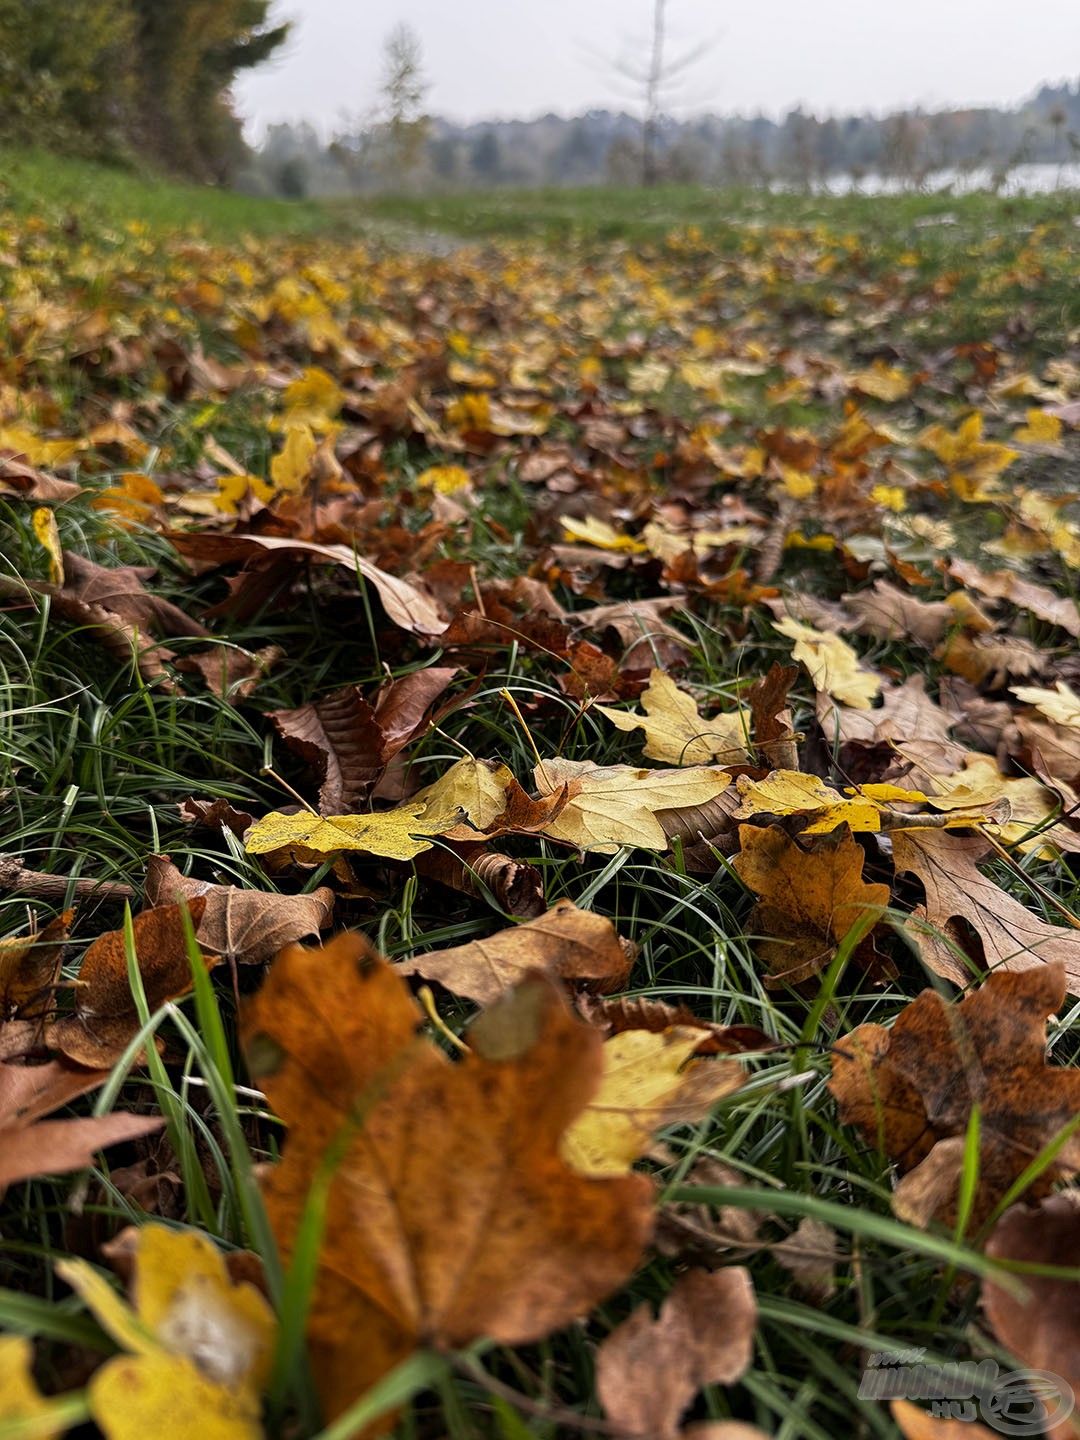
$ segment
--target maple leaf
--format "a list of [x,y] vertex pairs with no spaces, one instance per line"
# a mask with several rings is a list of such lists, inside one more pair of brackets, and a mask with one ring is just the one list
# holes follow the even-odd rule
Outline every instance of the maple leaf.
[[561,1138],[600,1085],[603,1063],[601,1036],[569,1015],[552,981],[532,975],[482,1016],[469,1031],[470,1051],[454,1064],[415,1031],[422,1016],[401,978],[356,935],[345,934],[322,951],[285,950],[247,1011],[242,1031],[254,1074],[290,1130],[284,1159],[264,1180],[267,1211],[285,1257],[291,1255],[313,1177],[333,1145],[339,1156],[330,1184],[326,1224],[307,1323],[312,1367],[327,1416],[333,1418],[420,1343],[455,1349],[484,1335],[502,1345],[535,1341],[583,1312],[628,1278],[652,1227],[652,1187],[642,1175],[592,1179],[579,1175],[559,1157]]
[[247,830],[244,840],[245,850],[251,854],[287,854],[297,860],[321,859],[340,852],[359,851],[389,859],[408,860],[431,848],[432,838],[450,830],[463,818],[460,811],[433,812],[424,802],[407,802],[391,810],[361,814],[342,814],[324,818],[307,811],[291,814],[272,812],[260,818]]
[[334,892],[323,886],[309,894],[296,896],[257,891],[199,881],[185,875],[164,855],[151,855],[147,861],[144,895],[149,907],[200,898],[206,902],[195,933],[200,944],[226,961],[255,964],[270,960],[284,945],[315,936],[329,924],[334,904]]
[[532,971],[539,971],[568,984],[585,984],[604,993],[619,989],[627,981],[637,948],[619,937],[611,920],[578,908],[567,900],[559,900],[546,914],[483,939],[418,956],[394,966],[400,974],[433,980],[451,992],[488,1005]]
[[231,1282],[222,1255],[207,1237],[193,1230],[178,1230],[152,1223],[137,1230],[133,1280],[134,1310],[124,1303],[102,1275],[82,1259],[57,1262],[57,1273],[76,1291],[106,1331],[126,1353],[106,1361],[91,1379],[88,1394],[91,1413],[108,1440],[141,1440],[148,1435],[164,1433],[197,1440],[262,1440],[260,1393],[269,1375],[277,1324],[266,1300],[254,1284]]
[[[799,984],[826,968],[839,943],[856,924],[875,919],[889,902],[890,892],[887,884],[865,882],[862,877],[865,854],[846,827],[806,850],[777,827],[740,826],[740,851],[731,862],[738,876],[760,899],[748,922],[752,933],[768,937],[755,943],[755,948],[767,967],[766,985]],[[864,938],[855,956],[867,969],[874,964],[873,944]]]
[[1067,684],[1060,680],[1055,682],[1054,689],[1035,687],[1012,687],[1012,692],[1022,703],[1032,706],[1053,723],[1068,729],[1080,730],[1080,696]]
[[656,1130],[675,1125],[695,1123],[706,1117],[712,1105],[741,1086],[746,1076],[737,1062],[692,1058],[713,1039],[710,1030],[693,1026],[674,1026],[662,1030],[623,1028],[603,1042],[604,1067],[600,1087],[585,1110],[566,1130],[560,1148],[561,1156],[580,1174],[604,1176],[623,1174],[645,1153]]
[[[955,1006],[948,1004],[935,990],[925,990],[902,1010],[891,1030],[865,1024],[836,1042],[830,1085],[843,1121],[859,1128],[871,1143],[882,1146],[904,1173],[924,1164],[935,1166],[934,1153],[942,1144],[966,1136],[973,1106],[981,1111],[978,1184],[971,1223],[980,1224],[1040,1151],[1066,1127],[1080,1107],[1080,1071],[1047,1065],[1045,1058],[1045,1021],[1065,1000],[1065,971],[1061,964],[1048,964],[1018,973],[997,972]],[[1031,1187],[1032,1195],[1044,1194],[1056,1178],[1080,1169],[1080,1139],[1072,1135]],[[938,1190],[934,1213],[947,1224],[954,1214],[956,1183]]]
[[418,791],[412,798],[413,802],[425,804],[432,813],[460,812],[476,830],[490,831],[506,810],[508,789],[515,779],[507,766],[463,756],[436,781]]
[[[696,1269],[680,1274],[655,1318],[648,1302],[640,1306],[601,1343],[597,1356],[597,1391],[606,1414],[627,1436],[648,1436],[652,1440],[671,1440],[680,1433],[680,1421],[702,1386],[735,1383],[750,1366],[757,1320],[757,1304],[750,1272],[741,1266],[711,1271]],[[719,1440],[765,1440],[753,1426],[720,1424],[683,1431],[688,1437],[697,1431]]]
[[818,630],[786,616],[772,627],[785,637],[796,641],[792,653],[794,659],[805,665],[816,689],[855,709],[868,709],[881,688],[881,678],[860,668],[856,652],[837,633]]
[[[1022,971],[1056,961],[1063,963],[1071,990],[1080,991],[1080,931],[1049,924],[993,883],[977,866],[990,852],[989,842],[982,836],[958,836],[938,830],[915,829],[893,832],[894,862],[897,874],[914,873],[924,888],[926,904],[912,912],[916,923],[908,927],[925,961],[935,972],[964,986],[981,969]],[[980,953],[968,960],[969,949],[955,921],[959,919],[973,927]]]
[[622,731],[644,730],[646,737],[644,756],[677,766],[719,763],[729,766],[748,762],[747,743],[749,712],[745,710],[704,719],[692,697],[680,689],[666,672],[655,669],[650,672],[649,682],[641,697],[643,716],[598,705],[593,708]]
[[688,767],[681,769],[647,770],[624,765],[600,767],[586,761],[578,762],[557,758],[538,763],[533,773],[540,794],[555,795],[565,784],[568,798],[558,815],[542,828],[546,835],[597,853],[612,853],[622,844],[657,850],[667,849],[669,839],[660,817],[670,812],[690,811],[707,805],[730,787],[731,777],[719,767]]
[[[130,987],[123,929],[99,935],[89,946],[82,960],[74,1014],[52,1023],[47,1032],[48,1044],[76,1062],[91,1067],[115,1064],[140,1027],[138,1008]],[[141,912],[133,921],[135,952],[147,1004],[151,1013],[170,1000],[186,995],[193,986],[192,968],[185,941],[180,904],[169,904]],[[193,926],[199,926],[208,901],[197,897],[187,904]],[[202,961],[210,969],[220,961],[211,955]]]

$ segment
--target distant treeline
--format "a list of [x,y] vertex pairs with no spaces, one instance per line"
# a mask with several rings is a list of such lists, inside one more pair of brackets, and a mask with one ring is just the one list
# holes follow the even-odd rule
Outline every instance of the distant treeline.
[[247,157],[239,123],[229,104],[229,88],[236,74],[266,59],[286,38],[287,26],[266,23],[270,0],[0,0],[0,142],[28,143],[103,158],[146,158],[172,171],[204,179],[222,179]]
[[[707,116],[660,122],[657,147],[660,178],[685,182],[814,185],[837,176],[879,175],[915,185],[939,170],[987,170],[1003,179],[1017,164],[1039,162],[1061,164],[1080,159],[1080,81],[1074,86],[1047,87],[1012,109],[980,108],[821,118],[798,108],[782,119]],[[571,119],[550,115],[530,121],[512,120],[460,125],[432,118],[408,174],[380,156],[381,131],[378,126],[341,132],[325,144],[308,124],[272,126],[241,178],[252,189],[293,196],[361,193],[373,190],[636,183],[641,173],[642,125],[634,116],[602,110]]]

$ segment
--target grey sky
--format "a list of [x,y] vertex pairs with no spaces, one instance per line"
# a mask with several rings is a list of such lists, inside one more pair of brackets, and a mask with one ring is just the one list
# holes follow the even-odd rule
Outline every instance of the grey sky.
[[[1017,101],[1041,82],[1080,75],[1080,0],[753,0],[669,0],[672,53],[711,37],[716,44],[688,76],[682,104],[671,108],[781,113],[800,102],[819,111],[884,110],[902,105]],[[652,0],[383,0],[278,0],[277,15],[296,20],[286,53],[244,78],[236,90],[239,107],[257,131],[275,120],[307,118],[325,129],[371,105],[378,82],[382,36],[396,21],[407,20],[421,36],[430,88],[428,109],[458,120],[573,112],[595,107],[620,108],[627,96],[601,57],[616,58],[648,35]]]

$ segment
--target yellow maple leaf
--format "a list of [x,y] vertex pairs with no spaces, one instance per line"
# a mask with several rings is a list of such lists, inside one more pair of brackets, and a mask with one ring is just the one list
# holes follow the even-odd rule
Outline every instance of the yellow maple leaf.
[[1053,689],[1029,686],[1011,687],[1013,694],[1023,703],[1032,706],[1054,723],[1073,729],[1080,729],[1080,696],[1065,682],[1057,680]]
[[577,762],[557,758],[538,764],[533,772],[541,794],[551,795],[566,784],[570,799],[557,817],[543,827],[543,834],[598,853],[614,853],[621,844],[663,851],[669,843],[658,813],[708,805],[728,788],[732,778],[719,767],[650,770],[624,765],[601,767],[587,761]]
[[309,475],[318,444],[310,426],[304,422],[288,427],[283,448],[271,461],[271,477],[275,490],[290,492],[299,490]]
[[458,465],[439,465],[428,467],[417,476],[416,483],[420,488],[431,489],[439,494],[450,495],[470,488],[471,482],[468,471]]
[[34,1440],[48,1440],[69,1428],[70,1418],[59,1416],[52,1424],[48,1418],[53,1405],[40,1393],[32,1374],[33,1351],[31,1341],[23,1336],[0,1335],[0,1433],[6,1433],[9,1423],[17,1427],[22,1423],[33,1428],[16,1429],[15,1433],[32,1436]]
[[411,799],[411,804],[425,804],[429,816],[462,814],[479,830],[486,830],[506,808],[506,790],[514,777],[507,766],[463,756],[436,781],[420,790]]
[[54,511],[49,506],[39,506],[32,512],[32,525],[35,536],[48,555],[49,563],[49,577],[51,582],[58,585],[64,585],[64,566],[61,542]]
[[1055,444],[1060,440],[1063,430],[1063,423],[1060,418],[1038,408],[1031,408],[1026,413],[1026,424],[1013,431],[1013,439],[1019,443],[1032,444]]
[[218,1249],[202,1234],[149,1223],[138,1231],[133,1290],[137,1308],[131,1309],[99,1272],[81,1259],[57,1262],[57,1273],[77,1292],[105,1330],[127,1353],[109,1360],[95,1373],[88,1390],[91,1414],[108,1440],[145,1440],[146,1435],[167,1434],[181,1440],[261,1440],[260,1397],[272,1364],[276,1321],[263,1295],[250,1283],[233,1284]]
[[583,519],[563,517],[561,523],[565,539],[609,551],[633,553],[646,553],[647,547],[643,542],[617,531],[608,523],[590,516]]
[[326,370],[316,365],[306,369],[301,376],[287,385],[282,395],[286,426],[304,423],[316,430],[325,430],[341,408],[344,398],[344,394],[337,382]]
[[245,849],[252,854],[266,854],[288,850],[300,857],[322,857],[346,851],[360,851],[386,858],[407,860],[431,848],[431,837],[444,833],[462,820],[461,811],[429,812],[429,807],[422,802],[410,801],[389,811],[322,817],[306,811],[295,814],[271,812],[254,823],[245,834]]
[[659,1032],[630,1029],[612,1036],[604,1043],[602,1080],[589,1105],[566,1130],[559,1149],[563,1159],[581,1175],[606,1176],[626,1174],[651,1144],[655,1132],[664,1126],[699,1121],[717,1100],[739,1088],[745,1076],[737,1062],[701,1059],[695,1062],[691,1058],[703,1040],[703,1030],[677,1025]]
[[856,709],[868,709],[881,688],[881,677],[860,669],[857,653],[835,632],[821,631],[801,623],[789,616],[774,624],[776,631],[795,642],[792,653],[795,660],[805,665],[817,690],[828,694],[842,703]]
[[[775,770],[763,780],[755,781],[746,776],[738,776],[736,783],[742,801],[734,814],[735,818],[750,819],[763,814],[780,815],[811,815],[815,818],[804,833],[812,834],[827,833],[846,823],[855,832],[880,832],[882,803],[866,792],[847,798],[816,776],[788,770]],[[917,792],[904,792],[904,799],[923,799]],[[895,787],[888,786],[886,799],[892,799]]]
[[747,743],[749,712],[742,709],[705,720],[691,696],[682,691],[663,670],[652,669],[647,687],[641,696],[642,715],[597,704],[594,709],[622,731],[644,730],[646,737],[644,756],[666,763],[680,766],[708,764],[713,761],[727,765],[744,764],[748,758]]

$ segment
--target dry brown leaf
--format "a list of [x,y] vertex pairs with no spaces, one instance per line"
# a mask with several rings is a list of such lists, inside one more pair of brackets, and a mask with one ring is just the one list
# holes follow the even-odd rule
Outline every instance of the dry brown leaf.
[[68,909],[52,919],[40,930],[33,929],[28,936],[10,937],[0,940],[0,1024],[10,1014],[26,1011],[33,1001],[45,1001],[56,979],[61,956],[75,912]]
[[858,630],[884,640],[913,640],[931,650],[958,621],[957,613],[952,606],[942,601],[926,602],[904,592],[882,579],[877,579],[870,590],[857,592],[846,597],[845,603],[849,611],[856,617]]
[[471,1051],[455,1063],[415,1031],[422,1017],[402,979],[356,935],[342,935],[324,950],[286,949],[247,1012],[243,1032],[254,1075],[289,1128],[284,1160],[265,1179],[270,1221],[288,1263],[313,1178],[333,1145],[340,1150],[328,1195],[327,1220],[308,1321],[311,1362],[326,1418],[332,1419],[419,1344],[459,1349],[481,1336],[510,1345],[537,1340],[586,1311],[629,1276],[653,1227],[652,1186],[640,1174],[593,1181],[574,1173],[559,1157],[560,1139],[600,1084],[603,1062],[601,1036],[570,1015],[551,980],[533,975],[481,1017],[468,1034]]
[[894,1400],[890,1402],[891,1414],[905,1440],[996,1440],[1001,1431],[993,1431],[978,1423],[964,1418],[939,1418],[907,1400]]
[[[749,921],[751,931],[766,938],[757,940],[754,947],[767,967],[766,985],[799,984],[826,969],[837,947],[854,924],[876,917],[889,902],[889,885],[865,882],[862,877],[865,854],[846,827],[815,839],[812,848],[805,849],[777,827],[763,828],[745,825],[739,829],[741,851],[732,862],[735,872],[760,899]],[[865,968],[872,968],[881,961],[867,936],[859,944],[854,956]]]
[[773,1256],[792,1276],[795,1290],[814,1305],[823,1305],[836,1293],[835,1266],[839,1257],[836,1232],[827,1224],[808,1215],[802,1219],[796,1229],[788,1238],[772,1247]]
[[610,919],[578,908],[567,900],[560,900],[545,914],[520,925],[499,931],[489,938],[418,956],[394,966],[401,975],[417,975],[436,982],[448,990],[487,1006],[532,971],[540,971],[569,985],[587,985],[602,992],[620,989],[627,981],[637,948],[619,937]]
[[[1046,963],[1061,962],[1071,991],[1080,993],[1080,930],[1045,923],[1038,915],[1005,892],[978,869],[978,863],[991,853],[991,847],[981,835],[962,836],[942,830],[916,829],[893,832],[894,862],[897,874],[914,873],[923,885],[927,903],[912,913],[917,922],[909,927],[925,961],[935,972],[963,986],[982,969],[1021,971]],[[976,933],[980,950],[967,963],[963,957],[971,951],[955,921],[964,920]]]
[[346,686],[326,696],[294,709],[269,712],[269,718],[286,743],[316,774],[320,780],[319,809],[323,816],[350,813],[364,807],[384,768],[382,752],[384,733],[371,706],[356,686]]
[[960,559],[953,559],[949,561],[948,573],[966,587],[977,591],[988,598],[1005,600],[1021,609],[1025,609],[1038,618],[1061,628],[1075,638],[1080,638],[1080,612],[1074,600],[1067,596],[1059,595],[1047,587],[1033,583],[1011,570],[983,571],[970,562]]
[[[830,1086],[844,1122],[857,1126],[871,1143],[885,1149],[904,1174],[924,1162],[937,1145],[966,1135],[973,1106],[981,1111],[979,1181],[971,1222],[977,1227],[1035,1157],[1080,1111],[1080,1071],[1047,1065],[1045,1057],[1045,1018],[1061,1006],[1065,993],[1064,969],[1055,963],[1015,973],[996,973],[958,1004],[947,1004],[936,991],[926,990],[902,1010],[891,1030],[872,1024],[862,1026],[836,1042]],[[1045,1194],[1055,1179],[1080,1169],[1080,1140],[1074,1134],[1032,1186],[1032,1195]],[[949,1224],[954,1216],[955,1187],[939,1197],[936,1217]],[[938,1175],[948,1172],[948,1164],[933,1167]]]
[[101,1087],[109,1077],[109,1070],[84,1068],[63,1059],[37,1065],[0,1064],[0,1192],[6,1186],[39,1176],[70,1172],[92,1164],[95,1152],[110,1145],[152,1133],[164,1123],[161,1118],[119,1113],[63,1120],[47,1120],[42,1118],[74,1099]]
[[335,895],[328,887],[320,887],[311,894],[291,896],[199,881],[182,874],[165,854],[148,857],[144,890],[146,905],[154,907],[203,898],[206,902],[195,933],[201,946],[227,961],[254,964],[270,960],[285,945],[316,936],[330,923]]
[[260,682],[285,655],[284,649],[276,644],[267,645],[252,653],[237,645],[221,644],[210,649],[186,656],[177,662],[176,669],[184,673],[200,675],[208,690],[227,702],[232,703],[249,698],[256,690]]
[[[75,1012],[55,1022],[47,1031],[48,1044],[79,1064],[95,1068],[114,1065],[141,1026],[129,983],[123,929],[100,935],[86,950],[80,970]],[[193,980],[182,927],[180,905],[172,904],[145,911],[133,919],[135,951],[149,1009],[151,1013],[168,1001],[184,995],[192,988]],[[207,900],[198,898],[188,904],[193,926],[200,925]],[[219,962],[215,957],[204,957],[208,969]]]
[[546,911],[543,873],[534,865],[490,849],[484,845],[453,842],[448,844],[444,838],[444,843],[417,856],[413,862],[419,875],[466,895],[478,898],[491,896],[504,913],[526,919],[535,919]]
[[680,1421],[703,1386],[735,1383],[750,1365],[757,1319],[757,1304],[749,1271],[739,1266],[713,1271],[693,1269],[679,1276],[655,1318],[648,1303],[641,1305],[601,1343],[596,1359],[596,1389],[607,1416],[627,1435],[669,1440],[680,1434]]
[[[990,1276],[983,1281],[982,1300],[987,1319],[997,1340],[1026,1366],[1061,1378],[1065,1386],[1064,1396],[1080,1396],[1080,1281],[1028,1273],[1018,1276],[1026,1292],[1020,1295],[995,1283]],[[1000,1218],[987,1243],[987,1255],[999,1260],[1076,1269],[1080,1267],[1080,1207],[1075,1189],[1043,1199],[1037,1206],[1015,1205]],[[1046,1434],[1056,1440],[1074,1440],[1078,1417],[1063,1415],[1059,1397],[1042,1394],[1047,1413]]]

